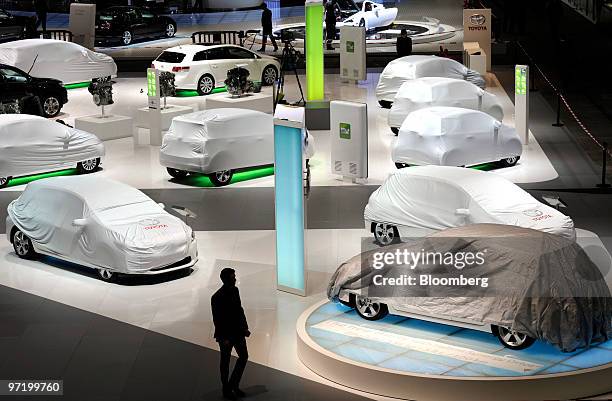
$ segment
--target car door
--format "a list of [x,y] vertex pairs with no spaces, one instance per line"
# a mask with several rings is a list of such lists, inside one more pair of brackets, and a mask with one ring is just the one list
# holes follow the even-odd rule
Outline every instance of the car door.
[[215,86],[223,86],[224,81],[227,77],[227,72],[230,67],[232,60],[228,59],[228,56],[225,47],[216,47],[207,50],[207,64],[209,67],[215,81]]
[[148,37],[159,35],[162,28],[161,29],[159,18],[152,12],[146,9],[140,11],[144,32]]
[[0,101],[20,100],[25,97],[33,94],[33,89],[28,76],[24,73],[17,69],[8,66],[6,67],[0,68],[1,84],[2,90],[0,94]]
[[234,68],[239,65],[243,65],[249,71],[250,75],[249,77],[251,80],[260,81],[262,73],[262,68],[260,64],[256,54],[249,51],[245,49],[238,47],[231,46],[227,48],[228,58],[232,61],[228,63],[228,69]]
[[484,113],[470,113],[462,118],[461,122],[462,126],[461,130],[465,143],[461,150],[463,162],[458,165],[473,165],[488,162],[495,160],[497,149],[499,130],[494,128],[494,120],[489,116]]
[[61,192],[62,203],[56,211],[58,218],[57,222],[58,226],[54,234],[53,240],[54,244],[54,251],[66,259],[77,262],[81,260],[81,255],[79,243],[80,239],[85,228],[82,226],[77,226],[73,224],[75,220],[83,218],[84,204],[82,199],[68,192]]
[[140,13],[137,9],[131,8],[126,9],[125,17],[126,25],[130,27],[134,36],[139,37],[148,36],[147,32],[148,28],[145,26],[144,22]]

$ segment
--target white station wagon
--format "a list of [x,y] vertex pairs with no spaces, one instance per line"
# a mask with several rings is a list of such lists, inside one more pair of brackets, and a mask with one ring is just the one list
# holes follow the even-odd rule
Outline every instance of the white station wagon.
[[262,85],[273,85],[277,78],[280,70],[280,63],[273,57],[259,54],[239,46],[231,45],[214,45],[210,46],[198,45],[184,45],[170,48],[162,52],[153,63],[153,67],[159,70],[173,72],[175,76],[175,84],[177,89],[188,90],[197,90],[200,95],[208,95],[216,88],[225,86],[224,82],[227,77],[227,71],[237,66],[242,66],[250,72],[250,79],[257,81],[261,80]]

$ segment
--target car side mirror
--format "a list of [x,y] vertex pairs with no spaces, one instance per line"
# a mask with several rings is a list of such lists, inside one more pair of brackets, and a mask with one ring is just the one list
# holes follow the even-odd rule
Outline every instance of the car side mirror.
[[466,217],[470,215],[470,210],[468,209],[462,208],[458,208],[457,210],[456,208],[455,214],[460,216],[464,216]]
[[83,219],[77,219],[73,220],[72,224],[74,227],[81,228],[85,227],[87,224],[87,219]]
[[165,209],[165,204],[160,202],[160,203],[157,204],[163,209]]

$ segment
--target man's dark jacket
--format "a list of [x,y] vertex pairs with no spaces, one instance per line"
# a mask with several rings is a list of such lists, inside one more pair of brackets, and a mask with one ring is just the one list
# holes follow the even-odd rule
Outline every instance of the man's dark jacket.
[[268,8],[267,8],[263,10],[262,14],[261,21],[263,32],[265,34],[271,34],[272,32],[272,11]]
[[234,286],[230,287],[224,285],[211,297],[211,305],[215,329],[214,338],[218,341],[229,339],[238,339],[245,336],[248,326],[244,311],[242,307],[238,288]]

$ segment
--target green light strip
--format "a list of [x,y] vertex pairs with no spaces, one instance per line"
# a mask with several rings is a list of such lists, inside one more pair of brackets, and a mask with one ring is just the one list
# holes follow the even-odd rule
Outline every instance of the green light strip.
[[15,186],[24,185],[36,180],[53,177],[73,175],[77,174],[77,169],[73,168],[69,169],[51,172],[32,175],[14,178],[10,180],[8,186],[10,187]]
[[[191,97],[200,96],[198,92],[194,90],[177,90],[176,93],[176,97]],[[217,93],[226,92],[227,91],[226,87],[219,87],[221,88],[216,88],[210,93],[213,94]]]
[[68,90],[70,90],[80,88],[85,88],[89,87],[90,83],[91,82],[83,82],[79,83],[76,83],[63,85]]
[[[258,167],[238,172],[234,174],[230,184],[241,182],[273,175],[274,173],[274,166],[267,166],[265,167]],[[186,178],[177,182],[188,185],[200,187],[214,187],[208,176],[197,174],[187,176]]]
[[307,91],[306,96],[308,101],[320,101],[324,100],[324,70],[323,31],[321,28],[323,25],[324,8],[322,2],[311,4],[307,3],[305,8],[306,32],[306,77]]

